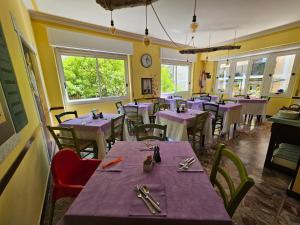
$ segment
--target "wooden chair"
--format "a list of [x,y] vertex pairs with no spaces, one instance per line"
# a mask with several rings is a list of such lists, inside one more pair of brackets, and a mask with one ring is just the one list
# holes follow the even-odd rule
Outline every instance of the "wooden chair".
[[[250,189],[254,184],[254,180],[248,176],[247,171],[243,163],[237,155],[230,150],[224,147],[226,145],[221,144],[218,149],[216,153],[215,158],[210,176],[210,180],[213,186],[217,188],[223,200],[225,208],[230,216],[232,217],[234,213],[241,201]],[[225,169],[221,167],[220,162],[223,157],[225,157],[231,161],[232,161],[236,168],[239,174],[240,182],[236,187],[233,180]],[[229,189],[229,197],[222,184],[217,177],[218,174],[222,176],[226,182]]]
[[178,107],[182,105],[183,103],[185,106],[186,109],[187,107],[187,101],[185,100],[176,100],[176,107]]
[[139,110],[138,106],[123,106],[123,109],[126,116],[126,118],[125,118],[127,123],[128,129],[129,132],[134,131],[134,127],[137,125],[143,124],[143,120],[142,116],[139,115]]
[[170,108],[170,104],[165,103],[161,103],[157,102],[155,104],[154,102],[153,109],[153,114],[151,115],[149,115],[149,119],[151,124],[154,124],[155,122],[156,117],[156,113],[159,111],[165,110],[169,110]]
[[121,114],[123,105],[121,101],[117,102],[116,101],[115,105],[117,109],[117,111],[120,115]]
[[[136,137],[137,141],[149,140],[153,140],[166,141],[167,139],[166,135],[167,125],[149,124],[143,124],[145,125],[136,126],[135,129]],[[159,130],[160,131],[156,133],[158,133],[162,135],[158,136],[153,135],[155,134],[149,135],[144,135],[143,137],[143,134],[147,134],[147,133],[151,132],[155,133],[154,130],[155,129]]]
[[209,102],[211,101],[211,96],[207,95],[203,95],[205,96],[200,96],[199,99],[202,100]]
[[230,103],[234,104],[237,103],[237,100],[233,99],[223,99],[223,101],[226,105],[226,103]]
[[65,112],[55,115],[56,118],[59,124],[63,123],[62,122],[70,120],[71,119],[69,119],[62,121],[61,118],[68,115],[74,115],[75,118],[78,118],[78,115],[76,110],[74,111],[69,111]]
[[212,127],[212,132],[214,136],[214,134],[216,129],[219,129],[219,133],[220,135],[223,127],[223,115],[220,115],[219,110],[219,106],[218,104],[210,103],[206,102],[208,103],[202,103],[203,111],[207,111],[213,114]]
[[178,95],[174,95],[174,98],[182,98],[182,96]]
[[88,140],[78,139],[74,130],[72,127],[56,127],[46,126],[53,137],[57,145],[60,150],[64,148],[70,148],[74,150],[81,158],[84,158],[91,154],[93,154],[93,158],[97,158],[98,156],[98,150],[96,141],[92,140]]
[[197,139],[198,139],[200,146],[204,146],[204,136],[203,132],[207,118],[209,117],[209,112],[205,112],[196,116],[196,117],[193,122],[193,126],[188,128],[187,130],[188,134],[188,136],[192,136],[192,144],[194,151],[196,148]]
[[124,124],[125,116],[126,115],[121,115],[116,118],[112,118],[111,121],[111,134],[109,138],[106,141],[108,145],[108,146],[109,151],[114,143],[115,145],[115,142],[116,140],[123,141]]

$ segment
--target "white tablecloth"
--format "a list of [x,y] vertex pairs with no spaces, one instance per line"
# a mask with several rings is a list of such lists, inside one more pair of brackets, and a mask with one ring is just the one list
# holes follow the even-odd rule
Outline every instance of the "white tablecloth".
[[256,100],[251,101],[250,99],[249,101],[243,100],[238,100],[238,103],[242,105],[243,108],[242,111],[243,114],[250,114],[255,116],[260,115],[265,116],[266,114],[267,102],[266,100],[258,101],[260,100],[254,101]]
[[[193,124],[189,124],[185,121],[183,122],[179,122],[166,118],[160,117],[159,114],[156,117],[156,124],[167,125],[167,137],[175,141],[187,141],[188,139],[187,128],[188,128]],[[206,122],[205,125],[203,135],[205,135],[205,143],[204,143],[206,146],[211,144],[213,140],[212,131],[212,119],[213,118],[209,117]]]
[[242,108],[234,108],[227,111],[221,112],[222,114],[223,112],[223,126],[222,133],[228,133],[230,131],[230,127],[231,125],[236,123],[237,124],[243,123],[243,117]]

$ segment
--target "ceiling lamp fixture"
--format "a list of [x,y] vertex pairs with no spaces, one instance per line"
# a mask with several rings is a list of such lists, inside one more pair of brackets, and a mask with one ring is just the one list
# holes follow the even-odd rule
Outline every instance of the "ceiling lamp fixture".
[[145,46],[149,46],[151,42],[149,36],[148,38],[149,31],[148,33],[147,20],[147,4],[146,2],[145,8],[145,12],[146,22],[145,35],[143,41],[143,42]]
[[112,32],[110,33],[114,35],[116,31],[116,27],[114,26],[114,22],[112,16],[113,10],[111,10],[111,20],[110,25],[111,25],[109,29],[109,31]]
[[96,4],[97,3],[102,7],[107,10],[111,10],[110,11],[117,9],[128,8],[132,7],[141,6],[147,4],[147,5],[154,2],[159,1],[157,0],[96,0]]
[[192,30],[192,31],[194,34],[197,30],[199,25],[196,21],[196,0],[195,0],[194,7],[194,13],[191,25],[190,26]]

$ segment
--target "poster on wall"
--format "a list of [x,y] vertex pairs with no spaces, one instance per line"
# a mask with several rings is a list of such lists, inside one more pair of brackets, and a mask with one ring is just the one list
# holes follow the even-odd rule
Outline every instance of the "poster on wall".
[[1,25],[0,26],[0,163],[8,153],[13,147],[12,143],[16,143],[16,140],[12,138],[18,136],[17,134],[28,122],[27,116],[24,107],[18,84],[13,67],[8,49],[6,43],[5,37]]

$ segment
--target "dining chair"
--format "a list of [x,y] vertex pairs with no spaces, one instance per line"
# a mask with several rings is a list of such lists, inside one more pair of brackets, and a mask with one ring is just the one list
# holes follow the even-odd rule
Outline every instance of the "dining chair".
[[160,98],[159,96],[158,101],[158,103],[166,103],[166,99],[164,98]]
[[[166,135],[167,125],[149,124],[145,124],[137,126],[135,128],[136,137],[137,141],[149,140],[153,140],[166,141],[167,139]],[[151,132],[151,133],[149,136],[148,134]],[[159,135],[154,135],[157,134]]]
[[70,148],[74,150],[81,158],[84,158],[91,154],[93,154],[93,158],[97,158],[98,156],[98,149],[96,141],[92,140],[88,140],[78,139],[74,130],[74,128],[70,127],[58,127],[46,126],[53,137],[57,145],[60,150],[64,148]]
[[185,108],[187,108],[187,101],[185,100],[178,100],[180,99],[176,100],[176,107],[178,107],[182,105],[185,105]]
[[246,95],[239,94],[241,95],[234,95],[234,97],[241,98],[246,98]]
[[182,98],[182,96],[178,95],[174,95],[174,98]]
[[223,116],[219,111],[219,105],[217,104],[207,102],[203,102],[202,105],[203,111],[207,111],[213,114],[212,123],[212,134],[214,135],[216,129],[220,130],[219,131],[219,133],[220,135],[223,128]]
[[119,101],[115,103],[116,109],[117,107],[117,111],[120,115],[121,114],[123,105],[121,101]]
[[123,109],[126,117],[125,118],[128,128],[128,132],[134,131],[134,127],[137,125],[143,124],[143,120],[142,116],[139,115],[139,110],[138,106],[123,106]]
[[[250,177],[249,177],[246,169],[243,163],[238,156],[229,149],[225,148],[225,144],[221,144],[218,149],[216,153],[210,176],[210,180],[213,186],[216,187],[223,200],[225,208],[230,216],[232,217],[234,213],[241,201],[250,189],[254,184],[254,180]],[[236,185],[228,172],[222,167],[220,161],[224,157],[231,161],[236,168],[240,179],[240,184]],[[225,192],[224,183],[226,183],[225,187],[227,186],[229,189],[229,193]],[[218,179],[219,176],[225,179]]]
[[234,104],[237,103],[237,100],[233,99],[223,99],[223,101],[226,105],[226,103],[230,103]]
[[202,100],[209,102],[211,101],[211,96],[207,95],[203,95],[205,96],[200,96],[199,99]]
[[108,146],[109,151],[114,143],[115,145],[115,142],[116,140],[123,141],[124,124],[125,116],[126,115],[121,115],[119,116],[111,119],[111,133],[110,137],[106,139]]
[[204,129],[206,121],[207,120],[209,116],[209,112],[203,112],[205,113],[198,114],[193,121],[193,126],[188,128],[187,131],[189,138],[191,135],[192,139],[192,145],[194,150],[196,149],[196,145],[197,141],[199,142],[200,146],[204,146]]
[[71,119],[67,119],[63,121],[60,119],[63,117],[71,115],[74,115],[75,118],[78,118],[78,114],[76,110],[74,111],[69,111],[65,112],[55,115],[56,118],[59,124],[61,124],[61,123],[69,120]]
[[149,115],[149,119],[151,124],[154,124],[155,123],[156,115],[156,114],[159,110],[159,102],[155,102],[153,105],[153,110],[151,115]]
[[101,162],[101,160],[91,159],[82,159],[71,149],[63,149],[55,154],[52,160],[51,166],[51,170],[53,179],[52,202],[51,206],[50,225],[52,224],[53,217],[55,206],[56,201],[61,198],[66,197],[71,197],[75,198],[80,192],[83,188],[89,179]]

